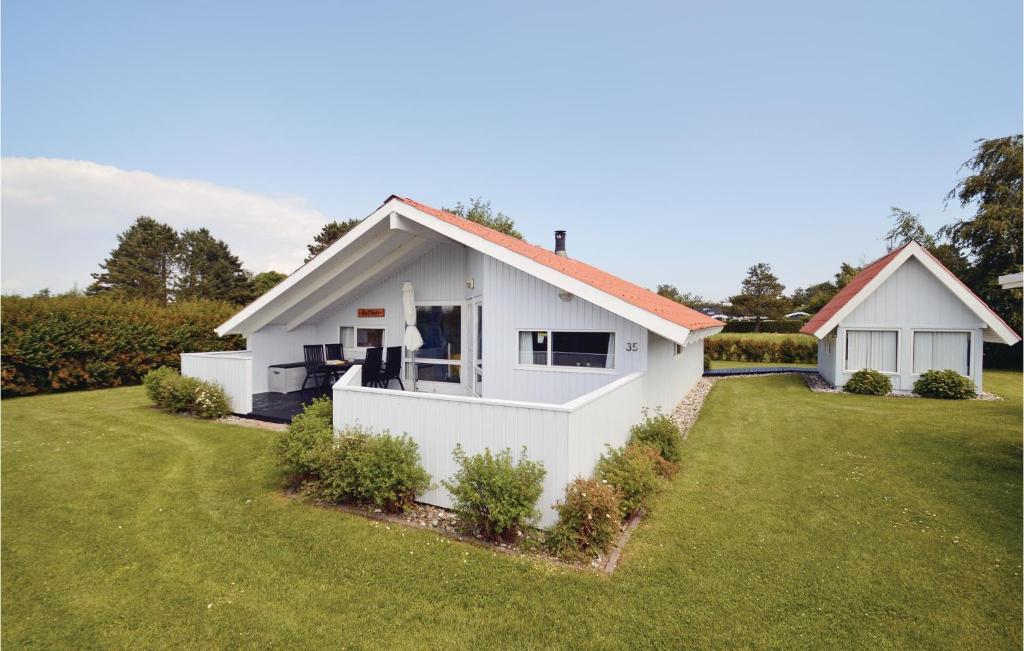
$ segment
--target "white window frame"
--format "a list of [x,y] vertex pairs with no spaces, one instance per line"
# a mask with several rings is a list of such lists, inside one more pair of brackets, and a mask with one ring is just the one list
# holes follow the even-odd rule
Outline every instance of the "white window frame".
[[439,393],[451,392],[460,393],[464,392],[469,385],[469,379],[466,371],[473,368],[473,364],[465,364],[462,355],[466,345],[467,325],[468,306],[471,305],[471,301],[451,300],[427,300],[414,302],[415,307],[460,307],[460,339],[462,343],[459,352],[460,358],[456,360],[449,359],[422,358],[417,356],[418,351],[413,353],[412,364],[426,364],[456,366],[460,369],[458,383],[416,379],[418,387],[429,388],[434,392]]
[[[382,342],[381,347],[387,347],[387,328],[383,325],[366,325],[358,326],[342,324],[339,327],[339,343],[352,350],[365,351],[370,347],[362,347],[357,345],[359,338],[359,330],[382,330],[382,337],[381,335]],[[353,345],[348,347],[342,339],[342,328],[352,328],[353,332]]]
[[901,373],[901,364],[903,343],[900,328],[892,327],[855,327],[851,328],[846,328],[844,332],[843,369],[843,373],[854,373],[863,369],[847,369],[849,345],[849,341],[848,336],[850,332],[895,332],[897,337],[896,342],[896,368],[894,372],[878,371],[878,372],[888,376],[899,376]]
[[973,370],[973,366],[975,359],[976,344],[973,330],[965,329],[955,329],[933,328],[922,327],[911,329],[911,375],[918,377],[923,373],[914,371],[915,365],[914,353],[915,355],[914,338],[918,332],[925,333],[963,333],[968,334],[968,373],[965,377],[973,379],[974,375]]
[[[618,347],[620,342],[618,332],[614,330],[587,328],[558,328],[524,327],[515,329],[514,346],[514,357],[517,361],[513,368],[517,370],[536,371],[547,371],[573,373],[584,373],[610,375],[614,375],[618,373],[617,365],[619,360]],[[552,356],[553,334],[558,333],[578,333],[576,332],[595,333],[604,333],[612,335],[615,341],[615,350],[614,354],[616,366],[609,368],[560,366],[552,364]],[[547,364],[524,364],[518,361],[520,352],[519,347],[520,335],[524,332],[547,332]]]

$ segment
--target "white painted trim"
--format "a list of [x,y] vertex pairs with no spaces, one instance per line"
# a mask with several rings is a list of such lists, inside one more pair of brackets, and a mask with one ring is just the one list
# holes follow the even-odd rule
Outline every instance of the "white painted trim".
[[1024,287],[1024,272],[1018,272],[1018,273],[1003,275],[998,277],[998,282],[1002,289],[1018,289]]
[[901,372],[902,345],[903,346],[902,328],[893,326],[882,326],[876,327],[866,326],[860,327],[854,326],[845,328],[843,337],[844,341],[844,349],[842,355],[842,373],[854,373],[862,369],[851,369],[847,368],[848,356],[848,336],[850,332],[895,332],[897,336],[896,357],[896,370],[892,372],[878,370],[882,375],[899,376]]
[[1004,344],[1013,345],[1021,340],[990,308],[967,288],[947,269],[916,242],[911,242],[854,296],[824,324],[812,334],[820,339],[838,325],[891,276],[911,257],[915,258],[992,330],[996,337]]
[[[974,378],[973,368],[974,364],[977,345],[975,341],[975,330],[956,328],[934,328],[922,327],[920,328],[910,328],[910,348],[911,366],[909,375],[918,377],[922,374],[914,370],[915,368],[915,354],[916,348],[914,339],[917,333],[963,333],[968,335],[969,350],[967,367],[969,372],[965,377],[972,379]],[[934,370],[943,370],[941,369],[931,369]]]

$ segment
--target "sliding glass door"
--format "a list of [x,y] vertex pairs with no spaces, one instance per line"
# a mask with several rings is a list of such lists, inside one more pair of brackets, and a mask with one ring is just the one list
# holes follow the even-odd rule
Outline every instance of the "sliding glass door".
[[461,393],[463,383],[463,353],[462,304],[425,304],[416,306],[417,320],[416,324],[424,343],[414,356],[417,369],[417,381],[421,383],[430,383],[434,390],[441,392]]

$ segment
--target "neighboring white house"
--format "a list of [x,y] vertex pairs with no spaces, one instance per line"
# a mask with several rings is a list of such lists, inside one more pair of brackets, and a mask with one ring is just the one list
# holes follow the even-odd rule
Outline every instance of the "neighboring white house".
[[972,379],[978,390],[982,391],[982,363],[983,341],[1014,345],[1021,339],[1006,323],[921,245],[912,242],[891,252],[867,266],[802,328],[801,332],[818,337],[818,369],[820,374],[835,386],[843,386],[853,372],[867,367],[889,375],[895,392],[909,393],[922,371],[952,369]]
[[[303,344],[343,343],[346,357],[360,358],[369,346],[401,346],[409,326],[417,329],[425,344],[408,358],[403,373],[406,391],[362,387],[360,366],[354,366],[332,387],[335,427],[355,424],[412,436],[418,444],[424,465],[436,481],[450,477],[456,469],[450,456],[457,443],[470,452],[525,447],[529,457],[543,462],[547,472],[541,506],[543,525],[553,522],[552,506],[572,478],[590,475],[605,445],[622,445],[645,408],[671,410],[699,379],[703,369],[703,339],[722,330],[721,322],[565,255],[563,231],[556,234],[556,251],[533,245],[405,198],[392,196],[352,231],[217,329],[219,335],[238,334],[247,338],[246,352],[183,354],[183,373],[219,382],[228,389],[236,413],[252,412],[254,398],[268,395],[271,366],[303,361]],[[428,503],[449,506],[449,495],[441,488],[422,497]],[[403,287],[412,284],[415,312],[407,316],[403,301]]]

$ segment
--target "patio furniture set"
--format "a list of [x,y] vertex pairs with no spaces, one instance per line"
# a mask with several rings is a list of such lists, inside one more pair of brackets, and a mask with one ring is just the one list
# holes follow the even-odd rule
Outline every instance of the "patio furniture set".
[[397,381],[404,392],[404,385],[401,377],[402,361],[402,346],[393,346],[386,349],[379,347],[366,348],[364,360],[345,359],[343,345],[343,344],[303,345],[305,376],[300,390],[304,392],[310,379],[314,385],[324,391],[352,366],[358,364],[362,366],[362,385],[379,388],[389,388],[391,381]]

